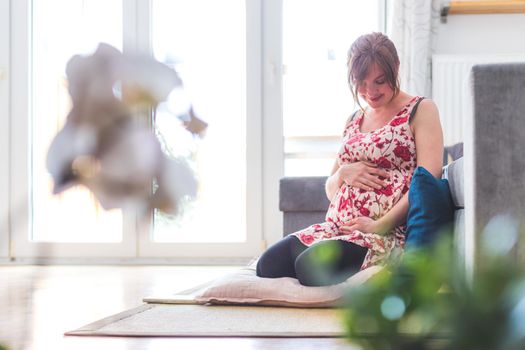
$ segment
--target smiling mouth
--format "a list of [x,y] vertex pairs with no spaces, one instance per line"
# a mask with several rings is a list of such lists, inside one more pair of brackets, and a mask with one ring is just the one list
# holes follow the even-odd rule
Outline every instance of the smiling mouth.
[[374,98],[370,98],[370,101],[375,102],[379,100],[382,96],[381,94],[380,96],[378,96]]

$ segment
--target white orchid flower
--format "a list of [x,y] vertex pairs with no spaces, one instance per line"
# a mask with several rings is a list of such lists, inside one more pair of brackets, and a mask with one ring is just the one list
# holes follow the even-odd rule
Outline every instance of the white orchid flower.
[[[47,167],[54,180],[54,194],[77,184],[84,185],[92,191],[105,209],[122,208],[132,205],[147,209],[157,208],[170,213],[177,213],[181,199],[196,196],[197,183],[191,169],[184,161],[168,159],[162,151],[158,140],[145,120],[144,107],[153,108],[167,99],[173,89],[182,87],[182,83],[175,71],[150,57],[135,55],[125,55],[109,45],[101,43],[93,55],[85,56],[75,56],[68,62],[66,70],[73,105],[64,127],[54,138],[48,152]],[[190,132],[201,134],[207,125],[195,116],[189,108],[190,119],[184,122]],[[117,86],[121,89],[120,94],[114,93]],[[155,194],[153,188],[154,180],[157,184]]]

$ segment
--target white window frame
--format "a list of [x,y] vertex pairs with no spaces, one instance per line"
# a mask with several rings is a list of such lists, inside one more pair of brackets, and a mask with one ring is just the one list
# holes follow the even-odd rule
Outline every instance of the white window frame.
[[9,0],[0,0],[0,165],[1,163],[0,172],[0,259],[7,259],[9,256],[9,204],[9,141],[10,137],[9,132],[9,115],[10,101],[9,92],[10,78],[9,53],[10,39],[9,35],[10,19],[10,5]]
[[283,237],[283,225],[282,214],[279,210],[279,181],[284,175],[284,151],[283,128],[282,97],[282,76],[283,72],[282,53],[282,14],[283,0],[264,0],[262,12],[263,40],[262,61],[263,73],[262,83],[263,109],[263,121],[262,125],[263,135],[263,148],[262,152],[263,160],[262,168],[263,178],[263,223],[264,241],[266,245],[271,245]]

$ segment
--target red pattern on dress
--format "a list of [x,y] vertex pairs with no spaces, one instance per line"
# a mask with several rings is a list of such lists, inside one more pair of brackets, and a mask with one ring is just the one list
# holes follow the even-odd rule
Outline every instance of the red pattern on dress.
[[316,224],[294,233],[305,245],[309,246],[322,240],[342,240],[354,243],[369,249],[361,268],[362,269],[375,265],[384,264],[393,253],[402,251],[405,241],[406,226],[402,225],[395,228],[390,232],[384,235],[363,232],[356,230],[349,234],[340,233],[338,228],[352,218],[365,216],[377,220],[386,214],[403,196],[408,190],[413,173],[417,165],[416,159],[415,140],[409,125],[409,117],[414,107],[422,97],[416,96],[406,105],[384,126],[370,132],[364,133],[359,130],[364,114],[360,110],[354,119],[350,118],[344,129],[342,145],[338,153],[338,162],[340,166],[346,164],[364,160],[375,163],[389,173],[389,177],[385,179],[386,184],[383,188],[366,191],[362,189],[344,184],[339,189],[334,196],[327,211],[325,222]]

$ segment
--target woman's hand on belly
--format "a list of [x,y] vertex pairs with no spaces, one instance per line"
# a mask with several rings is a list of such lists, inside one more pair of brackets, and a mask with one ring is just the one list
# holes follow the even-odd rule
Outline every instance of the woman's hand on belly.
[[367,217],[357,217],[345,222],[339,226],[339,234],[345,235],[350,234],[354,231],[357,230],[364,233],[374,233],[382,235],[388,233],[388,230],[382,225],[380,220],[375,220],[371,218]]
[[339,176],[343,183],[355,187],[368,191],[375,189],[380,189],[386,185],[384,179],[390,175],[383,169],[378,167],[376,164],[365,161],[356,162],[342,165],[338,168]]

